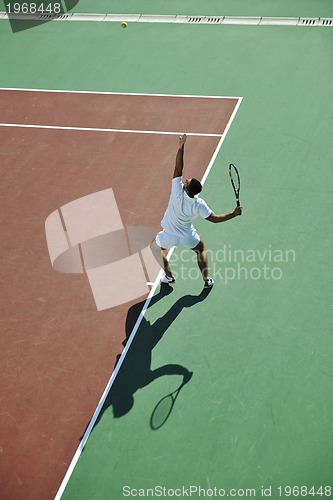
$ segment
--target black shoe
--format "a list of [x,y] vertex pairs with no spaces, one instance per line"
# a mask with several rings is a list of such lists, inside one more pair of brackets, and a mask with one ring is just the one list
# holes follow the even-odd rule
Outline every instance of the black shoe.
[[204,280],[204,288],[212,288],[214,284],[214,280],[211,278],[206,279],[208,280]]

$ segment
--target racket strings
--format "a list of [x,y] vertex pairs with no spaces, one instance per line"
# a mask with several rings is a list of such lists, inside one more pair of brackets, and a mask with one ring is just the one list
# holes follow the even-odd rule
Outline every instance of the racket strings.
[[166,421],[171,413],[174,402],[174,400],[171,394],[169,394],[162,399],[157,405],[154,410],[151,417],[151,427],[155,430],[160,428]]
[[235,195],[237,203],[237,206],[240,206],[239,198],[240,186],[240,179],[238,171],[234,164],[230,164],[229,167],[229,172],[230,178]]

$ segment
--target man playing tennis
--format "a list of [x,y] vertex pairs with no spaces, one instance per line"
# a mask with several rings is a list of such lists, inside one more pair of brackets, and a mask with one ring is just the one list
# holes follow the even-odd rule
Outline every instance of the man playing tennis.
[[168,252],[173,246],[180,245],[193,250],[197,255],[197,262],[203,278],[205,288],[211,288],[214,284],[214,280],[208,276],[208,259],[204,243],[191,222],[199,215],[212,223],[220,223],[241,215],[242,211],[242,207],[236,207],[233,212],[217,215],[211,210],[203,199],[196,197],[202,190],[201,182],[194,178],[186,179],[183,184],[182,177],[184,162],[184,147],[187,137],[184,133],[179,139],[179,148],[177,152],[171,192],[169,203],[161,223],[163,230],[158,233],[155,240],[162,254],[165,275],[161,281],[170,284],[176,281],[171,271],[167,256]]

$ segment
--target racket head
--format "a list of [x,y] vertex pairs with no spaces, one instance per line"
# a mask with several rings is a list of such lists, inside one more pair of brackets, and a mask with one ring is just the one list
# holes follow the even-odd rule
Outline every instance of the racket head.
[[233,189],[235,194],[237,206],[239,207],[240,205],[239,195],[240,189],[240,178],[238,170],[236,166],[232,163],[230,163],[229,166],[229,174]]
[[156,430],[163,426],[169,417],[172,411],[174,405],[179,394],[181,390],[184,386],[191,378],[193,374],[190,371],[188,376],[175,391],[165,396],[158,402],[153,411],[150,420],[150,427],[154,430]]
[[150,420],[150,425],[153,430],[157,430],[163,426],[169,417],[171,413],[174,403],[174,399],[172,394],[168,394],[168,395],[164,397],[158,402],[153,411]]

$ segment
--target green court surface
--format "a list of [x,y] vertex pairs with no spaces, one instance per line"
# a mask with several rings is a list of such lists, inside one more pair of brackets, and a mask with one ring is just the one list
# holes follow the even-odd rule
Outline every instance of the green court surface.
[[[0,20],[0,38],[3,48],[0,87],[82,90],[166,94],[244,97],[204,186],[202,196],[216,213],[230,211],[235,203],[226,168],[232,160],[239,168],[242,182],[241,199],[244,210],[242,217],[218,226],[198,219],[196,226],[209,250],[211,273],[215,278],[214,288],[205,298],[192,254],[176,248],[171,261],[178,278],[172,292],[157,295],[148,308],[96,424],[64,490],[63,500],[120,499],[130,495],[158,497],[161,490],[186,498],[192,485],[191,498],[211,498],[214,491],[238,498],[250,496],[264,499],[263,487],[273,499],[288,497],[289,487],[299,487],[304,498],[328,498],[333,487],[332,300],[332,196],[333,28],[248,26],[205,26],[132,23],[125,31],[115,24],[51,22],[13,35],[8,24]],[[217,14],[242,15],[333,16],[331,1],[286,2],[253,2],[252,11],[247,1],[227,2],[208,1],[206,7],[198,2],[145,2],[141,9],[133,2],[115,2],[112,10],[106,1],[95,2],[81,1],[75,11]],[[194,372],[190,381],[181,389],[168,420],[158,429],[151,428],[151,415],[159,400],[180,386],[182,369]],[[160,368],[163,375],[145,386],[150,371]],[[190,175],[191,166],[185,159],[184,175]],[[167,365],[178,365],[180,372],[169,370]],[[113,415],[118,402],[122,416]],[[290,497],[298,496],[295,488]]]

